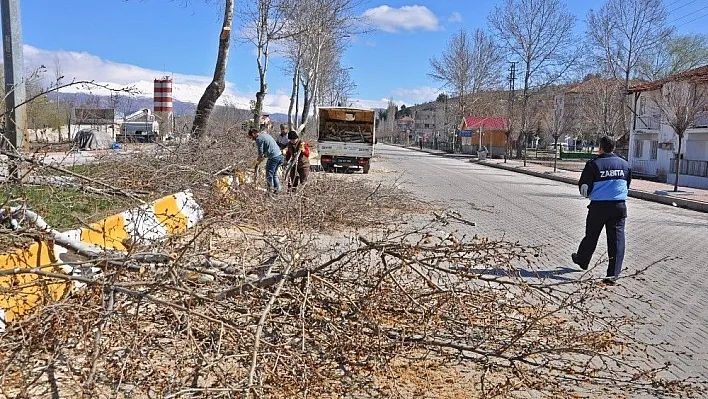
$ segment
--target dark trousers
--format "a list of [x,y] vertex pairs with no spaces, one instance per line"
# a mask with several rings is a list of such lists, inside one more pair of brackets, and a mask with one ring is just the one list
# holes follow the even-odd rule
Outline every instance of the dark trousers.
[[621,271],[625,249],[625,222],[627,213],[625,201],[616,202],[612,201],[592,201],[588,207],[588,212],[586,222],[585,235],[580,244],[577,253],[577,260],[582,264],[589,264],[593,254],[596,248],[598,239],[603,227],[605,228],[609,261],[607,272],[608,277],[619,275]]
[[288,188],[295,189],[298,185],[303,184],[306,182],[310,172],[310,166],[308,165],[303,167],[293,168],[291,169],[289,178],[288,179]]

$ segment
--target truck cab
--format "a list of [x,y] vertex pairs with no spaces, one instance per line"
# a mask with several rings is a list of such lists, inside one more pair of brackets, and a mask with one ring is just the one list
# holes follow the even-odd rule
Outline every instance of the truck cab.
[[142,109],[134,113],[126,116],[125,116],[120,127],[120,133],[116,135],[116,141],[121,142],[156,142],[160,135],[159,128],[159,124],[156,120],[155,115],[148,109]]

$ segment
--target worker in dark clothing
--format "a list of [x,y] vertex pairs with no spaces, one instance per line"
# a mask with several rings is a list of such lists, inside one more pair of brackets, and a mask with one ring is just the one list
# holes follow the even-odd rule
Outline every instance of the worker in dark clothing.
[[286,163],[295,162],[290,169],[285,172],[289,173],[286,177],[288,184],[289,191],[294,191],[297,186],[306,183],[310,170],[310,164],[309,160],[310,152],[308,143],[302,140],[298,135],[296,131],[290,131],[287,136],[289,140],[285,155]]
[[600,139],[599,155],[586,163],[579,181],[579,189],[581,194],[590,200],[586,222],[585,235],[580,244],[576,253],[572,253],[572,261],[582,269],[587,270],[601,232],[605,228],[609,261],[606,278],[602,279],[604,284],[614,285],[617,277],[621,271],[625,249],[625,222],[627,214],[626,201],[631,180],[631,169],[628,162],[623,158],[613,153],[616,143],[610,138],[605,136]]

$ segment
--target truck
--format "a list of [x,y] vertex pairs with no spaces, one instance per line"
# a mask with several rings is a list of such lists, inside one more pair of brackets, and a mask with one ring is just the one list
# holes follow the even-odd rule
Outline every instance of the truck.
[[120,132],[116,136],[116,141],[121,142],[156,142],[160,135],[159,128],[159,124],[154,115],[149,109],[145,108],[124,117],[120,128]]
[[374,154],[375,134],[375,114],[374,110],[346,107],[320,107],[318,111],[318,148],[322,168],[326,172],[341,168],[347,171],[354,169],[361,169],[364,174],[369,173],[371,160]]

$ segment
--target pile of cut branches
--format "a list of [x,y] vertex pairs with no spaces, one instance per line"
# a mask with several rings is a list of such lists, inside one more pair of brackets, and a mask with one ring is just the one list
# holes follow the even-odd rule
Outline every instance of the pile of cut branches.
[[[542,265],[542,250],[513,243],[464,236],[453,228],[468,231],[473,223],[439,210],[433,217],[395,185],[367,184],[353,177],[317,174],[295,193],[274,196],[243,186],[225,195],[212,189],[214,173],[239,165],[238,155],[250,160],[250,148],[235,143],[202,147],[161,148],[130,158],[143,172],[112,177],[112,184],[127,192],[165,193],[192,186],[207,211],[205,220],[186,234],[148,245],[134,245],[124,258],[74,255],[67,261],[83,272],[71,276],[43,271],[47,284],[63,279],[82,287],[61,301],[47,304],[26,319],[10,324],[0,338],[0,398],[89,397],[177,398],[284,397],[524,397],[530,395],[607,397],[620,394],[685,395],[704,393],[698,381],[668,378],[668,367],[647,354],[661,349],[642,342],[631,333],[638,320],[606,311],[600,304],[612,301],[593,280],[559,281],[545,273],[535,273]],[[33,269],[1,270],[4,275],[41,272]],[[101,172],[89,178],[109,182]]]
[[173,259],[167,263],[126,268],[84,260],[104,271],[96,276],[68,277],[89,287],[10,327],[0,339],[0,363],[3,368],[1,397],[99,396],[156,397],[408,397],[427,390],[428,382],[407,377],[405,370],[423,370],[427,374],[467,376],[466,384],[456,393],[452,387],[435,392],[433,397],[452,397],[466,391],[466,397],[509,397],[527,395],[529,391],[556,397],[572,397],[581,393],[606,397],[622,392],[654,395],[699,393],[693,382],[660,377],[667,366],[652,368],[655,359],[647,358],[647,346],[629,334],[636,320],[608,314],[593,304],[607,297],[593,280],[561,283],[543,278],[521,278],[521,271],[534,270],[540,251],[508,242],[460,238],[436,225],[402,233],[402,227],[363,236],[340,237],[283,230],[282,234],[267,234],[245,227],[235,229],[214,221],[206,223],[214,235],[197,232],[170,242]]

